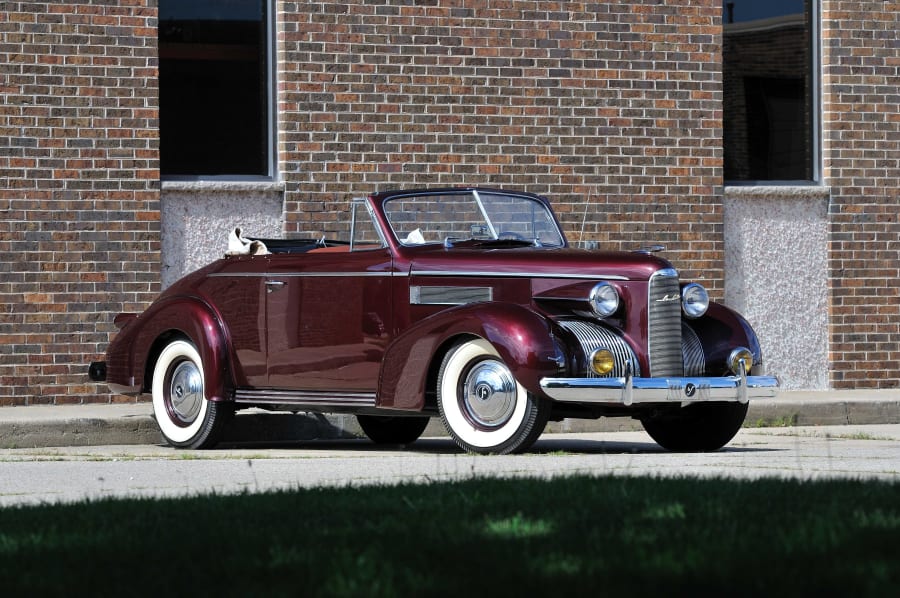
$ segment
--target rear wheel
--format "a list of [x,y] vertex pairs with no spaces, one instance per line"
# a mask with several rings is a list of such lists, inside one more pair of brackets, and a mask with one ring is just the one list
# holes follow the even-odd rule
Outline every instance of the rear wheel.
[[160,354],[153,372],[152,397],[154,416],[165,439],[172,446],[198,449],[211,448],[217,443],[232,409],[230,404],[207,401],[205,393],[202,360],[195,346],[187,340],[175,340],[167,345]]
[[700,403],[643,419],[642,424],[649,435],[661,446],[669,450],[682,452],[699,451],[713,451],[722,447],[730,441],[741,428],[748,409],[748,404],[725,402]]
[[544,430],[550,410],[550,403],[533,395],[517,382],[512,372],[490,343],[481,338],[459,343],[445,355],[438,377],[438,405],[445,427],[460,447],[469,452],[503,454],[523,451],[529,448]]
[[357,419],[360,426],[367,437],[377,444],[409,444],[418,439],[424,431],[430,421],[429,417],[376,416],[375,416],[358,415]]

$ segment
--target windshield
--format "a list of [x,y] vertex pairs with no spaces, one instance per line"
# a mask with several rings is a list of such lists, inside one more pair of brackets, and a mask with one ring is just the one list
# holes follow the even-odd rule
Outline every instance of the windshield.
[[384,211],[396,237],[403,244],[408,246],[432,243],[452,243],[466,241],[496,242],[501,241],[535,246],[560,247],[564,245],[564,239],[550,211],[545,204],[530,197],[493,192],[470,190],[455,192],[427,193],[392,198],[384,203]]

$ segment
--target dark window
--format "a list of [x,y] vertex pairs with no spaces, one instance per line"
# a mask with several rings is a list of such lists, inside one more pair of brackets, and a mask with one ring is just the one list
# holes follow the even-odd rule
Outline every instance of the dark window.
[[815,177],[814,95],[813,90],[814,42],[811,0],[726,0],[724,4],[723,72],[724,76],[724,168],[726,181],[812,181]]
[[160,155],[162,175],[217,176],[268,175],[270,162],[268,79],[267,0],[159,0]]

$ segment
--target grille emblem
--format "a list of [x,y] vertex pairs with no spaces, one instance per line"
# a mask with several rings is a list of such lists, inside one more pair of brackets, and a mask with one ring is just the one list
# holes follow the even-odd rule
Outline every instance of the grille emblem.
[[665,295],[659,299],[656,300],[656,302],[665,302],[676,301],[679,299],[679,295],[675,294],[668,294],[670,295]]
[[696,386],[692,383],[687,383],[684,388],[685,395],[690,398],[691,397],[693,397],[696,392]]

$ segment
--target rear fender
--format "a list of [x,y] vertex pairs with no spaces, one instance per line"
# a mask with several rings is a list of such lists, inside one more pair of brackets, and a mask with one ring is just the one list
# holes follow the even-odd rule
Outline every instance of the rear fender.
[[228,389],[233,386],[229,367],[227,339],[219,320],[207,304],[192,297],[175,297],[154,304],[144,313],[130,321],[117,336],[107,351],[108,377],[111,386],[130,388],[137,392],[147,392],[151,390],[153,370],[158,355],[169,342],[178,337],[186,338],[195,344],[203,362],[205,391],[207,400],[220,401],[229,398]]
[[406,330],[388,347],[381,366],[378,397],[378,406],[409,410],[422,410],[425,406],[425,395],[430,383],[434,381],[444,356],[451,347],[465,338],[480,337],[490,342],[521,384],[530,392],[542,395],[539,382],[542,377],[559,375],[566,362],[560,343],[553,335],[550,320],[520,304],[492,303],[471,304],[449,309],[419,322]]

